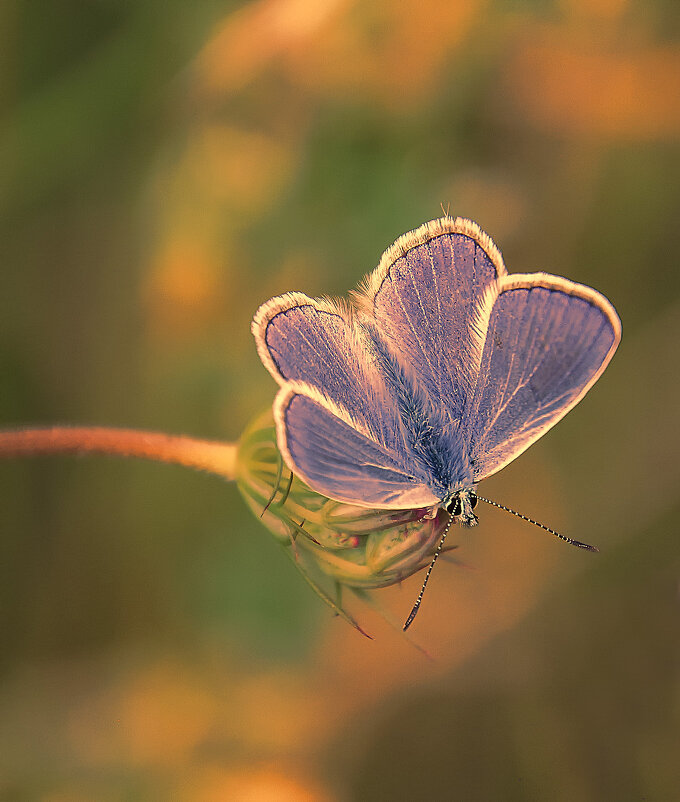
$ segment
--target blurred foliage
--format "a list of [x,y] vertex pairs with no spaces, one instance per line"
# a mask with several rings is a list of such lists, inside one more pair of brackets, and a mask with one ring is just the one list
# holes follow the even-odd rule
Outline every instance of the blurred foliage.
[[[680,17],[676,0],[405,0],[257,0],[253,2],[9,1],[0,10],[0,424],[68,422],[137,426],[233,440],[274,395],[273,383],[257,360],[248,325],[258,303],[284,290],[346,295],[398,235],[440,214],[440,203],[478,222],[501,246],[510,272],[545,270],[594,286],[614,301],[624,324],[623,342],[611,365],[586,400],[523,458],[483,485],[486,494],[602,549],[599,558],[569,549],[490,509],[476,532],[457,532],[458,555],[472,570],[439,563],[411,635],[438,659],[428,661],[373,611],[357,603],[350,612],[376,638],[372,643],[329,614],[242,501],[233,485],[163,466],[96,460],[39,460],[0,465],[0,800],[149,799],[670,799],[677,793],[680,716],[678,621],[678,511],[680,252]],[[420,585],[417,577],[377,595],[388,619],[404,620]]]

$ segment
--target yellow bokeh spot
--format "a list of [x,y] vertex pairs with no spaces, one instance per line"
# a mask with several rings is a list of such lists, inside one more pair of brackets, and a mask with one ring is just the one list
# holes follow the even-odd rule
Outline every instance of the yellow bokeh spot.
[[212,248],[200,240],[187,238],[173,238],[163,244],[160,253],[156,256],[144,289],[144,299],[151,330],[155,334],[163,336],[170,334],[179,337],[195,333],[217,317],[224,301],[224,289],[222,280],[225,273],[216,256],[211,252]]
[[124,688],[118,714],[120,735],[127,747],[131,762],[142,765],[155,764],[171,765],[178,761],[189,760],[198,744],[207,737],[214,720],[214,701],[199,680],[195,681],[177,666],[160,664],[150,667],[147,672],[132,679],[128,686]]
[[197,189],[204,201],[221,202],[225,204],[225,213],[231,210],[240,217],[258,211],[269,205],[268,201],[277,198],[282,185],[288,177],[291,170],[292,155],[290,147],[273,136],[224,124],[213,123],[204,125],[195,135],[191,148],[191,159],[193,175]]
[[230,800],[241,802],[315,802],[332,802],[332,797],[309,779],[294,775],[272,766],[258,766],[251,769],[238,769],[231,771],[217,769],[206,771],[197,779],[196,786],[184,798],[191,802],[224,802]]

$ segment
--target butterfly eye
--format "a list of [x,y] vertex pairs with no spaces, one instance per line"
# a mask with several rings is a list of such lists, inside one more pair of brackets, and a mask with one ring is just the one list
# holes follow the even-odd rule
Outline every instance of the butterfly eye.
[[477,506],[478,500],[477,496],[474,492],[470,492],[469,497],[470,502],[471,506],[473,509]]
[[449,514],[453,516],[459,516],[462,511],[462,507],[461,502],[459,496],[455,495],[451,500],[447,506],[446,509]]

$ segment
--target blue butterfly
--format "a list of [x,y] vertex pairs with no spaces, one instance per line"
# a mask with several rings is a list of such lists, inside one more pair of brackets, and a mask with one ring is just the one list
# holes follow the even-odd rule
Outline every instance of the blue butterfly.
[[621,323],[611,303],[597,291],[563,278],[542,273],[509,275],[493,240],[470,220],[445,216],[403,235],[384,253],[377,268],[352,296],[352,303],[314,298],[293,291],[267,301],[257,312],[251,325],[261,360],[280,386],[274,405],[278,446],[289,468],[317,492],[335,500],[378,509],[444,508],[451,514],[444,536],[454,518],[467,526],[475,525],[476,483],[499,471],[557,423],[591,388],[611,359],[621,338]]

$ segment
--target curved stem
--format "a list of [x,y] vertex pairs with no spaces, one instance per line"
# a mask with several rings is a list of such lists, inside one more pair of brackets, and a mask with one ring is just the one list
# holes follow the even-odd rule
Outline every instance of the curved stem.
[[232,480],[236,478],[236,458],[237,446],[232,443],[196,439],[191,437],[169,435],[163,433],[103,427],[51,427],[8,431],[0,431],[0,458],[62,454],[80,454],[95,453],[146,459],[176,464],[213,473]]

